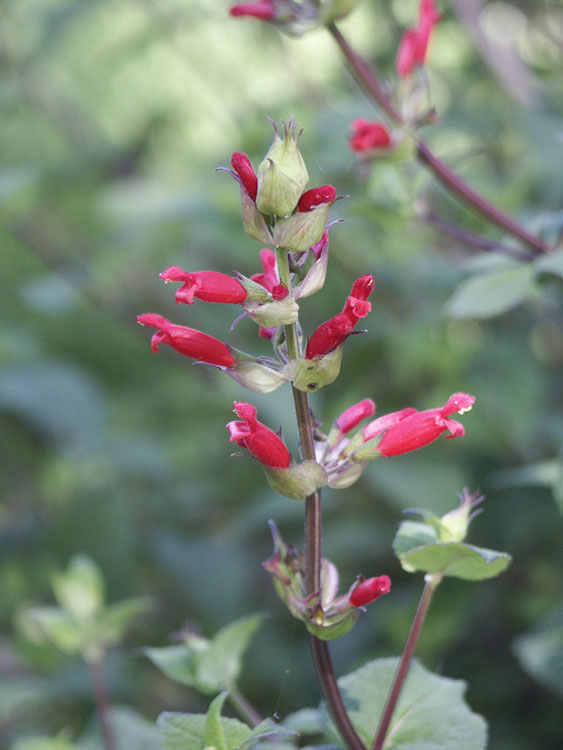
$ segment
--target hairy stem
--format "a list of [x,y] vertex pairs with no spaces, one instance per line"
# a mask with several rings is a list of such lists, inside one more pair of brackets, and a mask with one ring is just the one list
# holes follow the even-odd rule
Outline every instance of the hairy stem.
[[396,707],[419,637],[423,625],[436,587],[442,578],[436,576],[428,579],[423,590],[415,616],[395,675],[393,681],[374,741],[372,750],[382,750],[392,717]]
[[[363,743],[357,734],[347,714],[337,683],[327,643],[310,634],[310,644],[314,664],[321,688],[332,718],[350,750],[365,750]],[[307,592],[312,593],[319,591],[321,587],[321,565],[322,523],[321,492],[318,490],[305,499],[305,569]],[[312,423],[307,394],[292,387],[302,460],[315,460],[315,450]],[[284,326],[288,355],[290,360],[296,360],[301,356],[296,324]],[[285,249],[277,247],[276,252],[279,279],[290,289],[288,253]]]
[[[530,233],[519,223],[496,207],[473,189],[435,155],[421,139],[414,137],[418,160],[425,166],[432,171],[435,177],[453,194],[484,217],[534,250],[537,254],[550,252],[550,248],[538,237]],[[373,69],[353,50],[335,24],[330,24],[328,28],[348,63],[354,77],[360,86],[371,99],[381,107],[396,124],[404,124],[403,119],[380,83]]]
[[96,709],[102,735],[105,750],[116,750],[116,744],[110,717],[110,703],[108,690],[103,668],[103,659],[100,655],[95,655],[86,659],[89,668]]

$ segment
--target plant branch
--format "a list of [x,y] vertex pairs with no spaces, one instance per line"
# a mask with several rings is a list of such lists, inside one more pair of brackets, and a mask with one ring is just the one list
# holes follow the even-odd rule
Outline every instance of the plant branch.
[[235,685],[229,685],[229,699],[242,718],[247,721],[253,726],[257,726],[263,721],[262,717],[253,706]]
[[429,211],[420,213],[421,219],[446,234],[466,244],[484,251],[489,252],[493,251],[510,256],[522,261],[528,262],[533,261],[535,257],[533,253],[503,244],[499,242],[468,231],[451,222],[444,219]]
[[[421,138],[414,137],[417,157],[448,190],[492,223],[500,227],[506,232],[516,237],[523,243],[533,249],[536,254],[549,253],[550,249],[542,239],[530,233],[520,224],[495,206],[474,190],[433,153]],[[396,124],[404,124],[404,120],[385,91],[373,69],[352,49],[335,24],[330,24],[327,28],[335,40],[348,63],[354,77],[360,86],[372,100],[378,104]]]
[[435,590],[441,579],[441,575],[428,578],[422,593],[412,625],[396,672],[393,681],[374,741],[372,750],[382,750],[392,717],[396,707],[420,634],[423,625]]
[[97,714],[101,730],[105,750],[116,750],[116,745],[110,716],[111,710],[108,690],[103,668],[103,662],[102,657],[96,654],[85,658],[89,669],[93,692],[95,700]]
[[[365,750],[363,743],[357,734],[349,718],[338,687],[327,643],[310,634],[310,645],[314,664],[321,688],[332,718],[350,750]],[[321,585],[322,525],[321,492],[318,490],[305,499],[305,574],[308,594],[320,591]],[[315,451],[313,429],[307,394],[292,387],[299,437],[302,460],[315,460]],[[284,327],[289,360],[297,360],[301,356],[296,326],[292,324]],[[279,279],[290,289],[288,253],[284,248],[276,248],[276,254]]]

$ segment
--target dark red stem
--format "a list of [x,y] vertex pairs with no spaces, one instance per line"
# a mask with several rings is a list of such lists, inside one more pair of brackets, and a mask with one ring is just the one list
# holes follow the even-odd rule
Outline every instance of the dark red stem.
[[[415,138],[418,160],[433,172],[440,182],[465,203],[490,221],[518,239],[537,253],[549,253],[550,249],[540,238],[532,234],[517,222],[492,204],[474,190],[433,153],[427,145],[419,138]],[[403,124],[403,118],[395,108],[372,68],[352,49],[335,24],[331,24],[327,28],[337,43],[347,61],[356,80],[369,97],[379,105],[396,124]]]
[[394,712],[410,665],[427,612],[439,579],[428,581],[425,586],[400,660],[373,744],[372,750],[382,750],[392,717]]

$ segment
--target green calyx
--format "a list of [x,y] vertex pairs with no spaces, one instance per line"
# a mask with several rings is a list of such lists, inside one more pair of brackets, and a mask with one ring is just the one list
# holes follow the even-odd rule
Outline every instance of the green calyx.
[[322,466],[314,461],[306,461],[286,468],[275,468],[264,466],[266,477],[269,484],[273,489],[284,496],[299,500],[304,500],[318,489],[328,484],[328,478],[326,472]]
[[256,206],[261,213],[268,215],[286,216],[294,210],[309,180],[308,172],[298,147],[298,143],[302,130],[295,134],[295,124],[292,117],[288,124],[284,126],[284,138],[282,139],[276,126],[273,122],[275,135],[273,143],[258,169],[258,190],[256,200]]
[[332,202],[321,204],[309,211],[299,212],[278,220],[274,229],[274,241],[276,246],[283,247],[292,252],[305,252],[321,239],[326,227]]
[[332,351],[325,355],[316,357],[312,359],[303,359],[291,361],[284,367],[284,372],[298,390],[310,393],[314,392],[325,386],[330,384],[335,381],[338,376],[340,371],[343,345],[341,344]]

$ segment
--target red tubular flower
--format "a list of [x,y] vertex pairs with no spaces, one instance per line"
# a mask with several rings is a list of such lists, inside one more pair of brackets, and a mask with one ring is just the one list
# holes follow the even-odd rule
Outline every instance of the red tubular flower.
[[137,317],[137,322],[145,326],[153,327],[158,329],[151,339],[151,348],[153,352],[157,352],[161,343],[166,343],[183,354],[203,362],[223,368],[230,368],[237,364],[231,349],[228,345],[213,337],[200,331],[183,326],[173,324],[164,317],[154,313],[146,313]]
[[416,65],[424,65],[431,34],[436,23],[440,20],[441,16],[435,5],[435,0],[420,0],[418,24],[415,29],[409,29],[404,33],[399,46],[396,61],[396,71],[402,78],[411,74]]
[[362,401],[351,406],[342,413],[335,421],[336,425],[342,435],[347,434],[350,430],[354,428],[364,419],[375,414],[376,405],[372,399],[367,398]]
[[383,432],[383,436],[377,448],[382,455],[388,457],[416,450],[431,443],[447,430],[451,433],[446,438],[452,438],[465,435],[463,424],[448,418],[455,413],[463,413],[471,409],[475,399],[472,395],[464,393],[456,393],[451,396],[443,407],[427,410],[420,412],[408,409],[380,418],[364,428],[364,439],[369,439]]
[[250,276],[251,280],[263,286],[268,292],[272,293],[273,290],[279,283],[276,267],[276,256],[274,251],[268,248],[263,248],[259,254],[260,260],[264,269],[263,273],[257,273]]
[[298,212],[303,213],[311,210],[319,205],[327,203],[331,203],[335,201],[337,196],[337,190],[331,185],[326,185],[311,189],[302,194],[298,202]]
[[386,575],[375,577],[360,581],[353,589],[349,595],[349,601],[352,606],[359,607],[369,603],[375,600],[380,596],[389,593],[391,586],[391,579]]
[[232,421],[226,425],[230,433],[230,442],[236,442],[239,446],[247,448],[262,464],[273,468],[288,468],[291,461],[291,455],[281,439],[272,431],[256,419],[257,409],[251,404],[243,402],[234,402],[234,411],[242,421]]
[[238,176],[241,184],[254,202],[256,201],[258,185],[258,180],[248,156],[244,153],[234,152],[231,158],[231,166]]
[[382,122],[374,121],[368,121],[362,118],[357,118],[351,124],[352,135],[349,139],[349,145],[352,150],[359,153],[369,152],[378,149],[385,149],[391,147],[392,141],[389,131]]
[[367,315],[371,309],[371,303],[366,301],[374,286],[374,281],[372,275],[366,275],[356,280],[344,306],[343,311],[317,328],[309,340],[306,350],[306,359],[310,359],[327,354],[338,346],[348,337],[359,320]]
[[159,276],[166,282],[185,282],[177,291],[175,297],[176,303],[184,303],[190,305],[195,303],[195,298],[208,302],[240,304],[249,296],[247,292],[238,280],[225,274],[212,271],[205,271],[190,273],[185,271],[179,267],[173,266],[162,272]]
[[234,17],[248,16],[267,21],[272,20],[275,16],[276,10],[273,0],[261,0],[260,2],[250,3],[243,3],[230,7],[229,14]]

